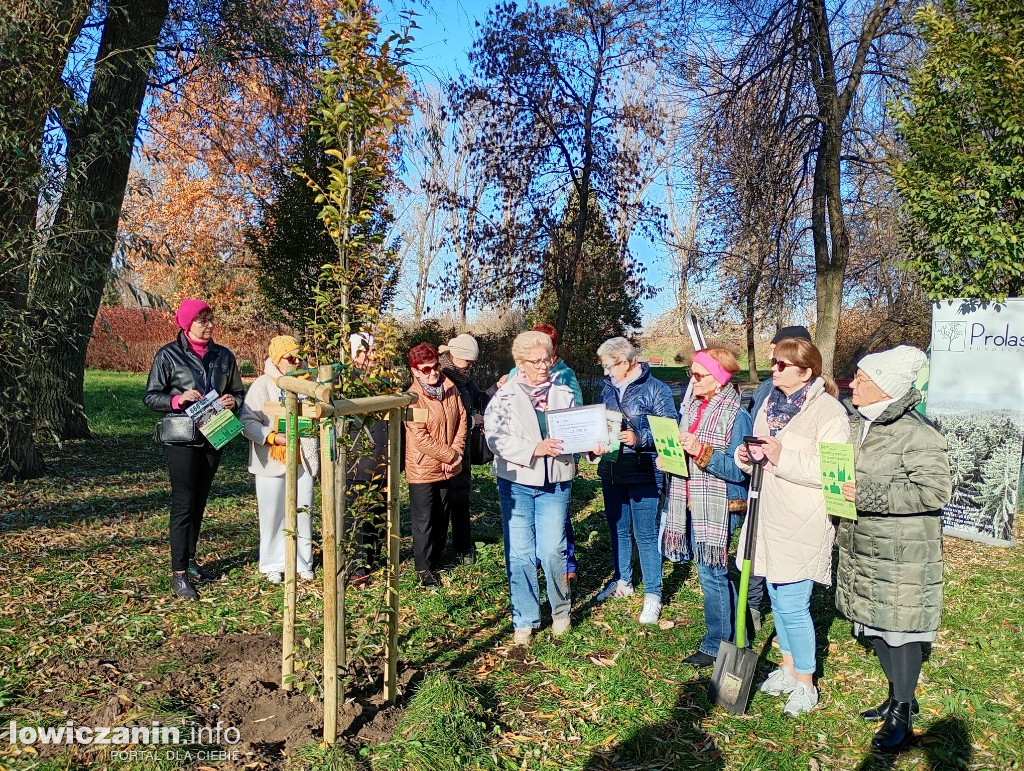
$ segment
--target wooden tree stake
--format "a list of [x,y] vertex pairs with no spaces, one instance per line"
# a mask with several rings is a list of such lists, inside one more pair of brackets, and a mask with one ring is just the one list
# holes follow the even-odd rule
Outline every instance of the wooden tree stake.
[[286,429],[287,435],[285,489],[286,498],[285,511],[285,527],[284,614],[282,636],[282,688],[288,692],[294,689],[294,633],[296,608],[297,534],[297,491],[299,451],[298,432],[298,402],[296,393],[286,390]]
[[338,678],[338,640],[337,631],[338,599],[337,595],[338,581],[337,557],[338,543],[335,515],[335,465],[331,455],[330,429],[333,419],[327,419],[320,421],[321,492],[321,517],[322,523],[324,599],[324,632],[323,649],[324,671],[324,742],[329,745],[335,745],[337,738],[337,716],[339,699]]
[[393,703],[397,698],[397,669],[398,655],[397,648],[399,617],[399,600],[398,583],[400,534],[399,530],[400,470],[401,437],[403,409],[399,408],[391,410],[388,419],[388,472],[387,495],[388,506],[387,519],[387,569],[388,619],[387,657],[385,676],[385,694],[387,699]]

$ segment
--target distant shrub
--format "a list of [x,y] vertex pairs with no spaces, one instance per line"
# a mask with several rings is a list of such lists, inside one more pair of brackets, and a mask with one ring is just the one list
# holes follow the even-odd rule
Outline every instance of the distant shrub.
[[[144,372],[149,370],[154,355],[159,348],[175,339],[179,330],[171,312],[152,309],[103,306],[97,315],[87,353],[86,365],[90,367],[122,371]],[[214,340],[232,350],[240,364],[247,363],[250,371],[242,374],[255,374],[256,368],[252,362],[262,362],[266,357],[267,344],[272,337],[280,333],[279,328],[268,325],[253,325],[243,329],[216,328]]]

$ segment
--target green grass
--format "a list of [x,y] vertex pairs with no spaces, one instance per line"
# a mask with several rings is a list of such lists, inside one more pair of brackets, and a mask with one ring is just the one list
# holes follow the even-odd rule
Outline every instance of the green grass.
[[[574,628],[556,642],[544,627],[527,651],[513,649],[496,492],[488,470],[477,468],[474,480],[474,538],[480,542],[478,563],[448,571],[438,592],[420,591],[412,568],[408,522],[403,522],[400,655],[403,666],[419,671],[391,740],[327,749],[315,743],[264,759],[272,766],[315,768],[685,769],[1021,768],[1024,763],[1024,559],[1021,549],[996,549],[949,538],[946,543],[946,604],[943,625],[920,682],[922,743],[891,762],[871,758],[867,750],[874,729],[855,715],[884,696],[885,680],[872,654],[849,636],[849,624],[835,613],[829,591],[816,589],[814,609],[819,638],[821,708],[796,721],[781,718],[781,701],[757,694],[746,716],[734,716],[707,703],[706,680],[680,661],[695,649],[703,631],[700,588],[688,566],[665,564],[666,629],[639,627],[640,598],[595,605],[592,598],[610,576],[611,559],[598,482],[584,463],[584,476],[574,484],[572,508],[581,568],[574,590]],[[154,416],[141,405],[144,375],[88,372],[86,402],[96,437],[51,452],[49,478],[0,487],[0,599],[0,732],[12,718],[24,725],[44,725],[92,714],[113,698],[125,703],[120,720],[189,717],[197,701],[207,708],[231,696],[215,681],[190,694],[154,696],[152,683],[202,668],[209,660],[186,666],[168,652],[234,633],[280,636],[282,591],[261,582],[256,569],[257,528],[252,481],[245,469],[245,443],[232,442],[216,480],[202,539],[203,558],[217,560],[228,573],[194,605],[178,601],[168,592],[166,523],[168,485],[160,451],[151,441]],[[323,598],[309,585],[299,595],[297,640],[302,641],[300,679],[316,690]],[[381,605],[379,592],[349,593],[353,648],[370,659],[380,651],[382,625],[366,622]],[[12,746],[0,738],[0,767],[89,768],[95,761],[79,754],[37,758]],[[132,658],[142,661],[131,677],[97,674],[97,661]],[[768,661],[778,661],[768,638],[770,622],[755,641]],[[357,683],[368,694],[380,686]]]

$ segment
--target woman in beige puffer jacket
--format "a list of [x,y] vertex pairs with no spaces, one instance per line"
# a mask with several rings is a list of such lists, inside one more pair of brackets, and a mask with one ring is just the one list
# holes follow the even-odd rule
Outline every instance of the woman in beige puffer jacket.
[[[772,362],[774,388],[755,416],[753,433],[765,443],[760,448],[768,459],[763,477],[753,559],[753,574],[765,577],[783,663],[761,686],[761,691],[773,695],[790,694],[783,713],[791,717],[814,708],[819,700],[813,679],[816,669],[814,629],[809,607],[813,583],[831,585],[831,558],[836,529],[826,511],[822,488],[818,445],[822,442],[849,443],[850,431],[846,410],[836,398],[838,390],[831,378],[823,377],[820,351],[805,339],[789,338],[778,342]],[[741,468],[752,470],[744,446],[735,453]],[[737,559],[743,561],[744,534]]]

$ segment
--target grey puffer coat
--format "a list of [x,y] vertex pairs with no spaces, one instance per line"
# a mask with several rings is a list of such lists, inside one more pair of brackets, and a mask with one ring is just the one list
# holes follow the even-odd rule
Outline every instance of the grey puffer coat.
[[942,524],[941,509],[951,498],[951,481],[946,441],[930,422],[913,409],[921,400],[920,392],[913,390],[889,406],[864,434],[864,417],[848,402],[856,462],[856,501],[858,520],[842,520],[838,535],[839,559],[836,600],[837,607],[849,620],[880,630],[899,632],[932,632],[939,628],[943,598]]

